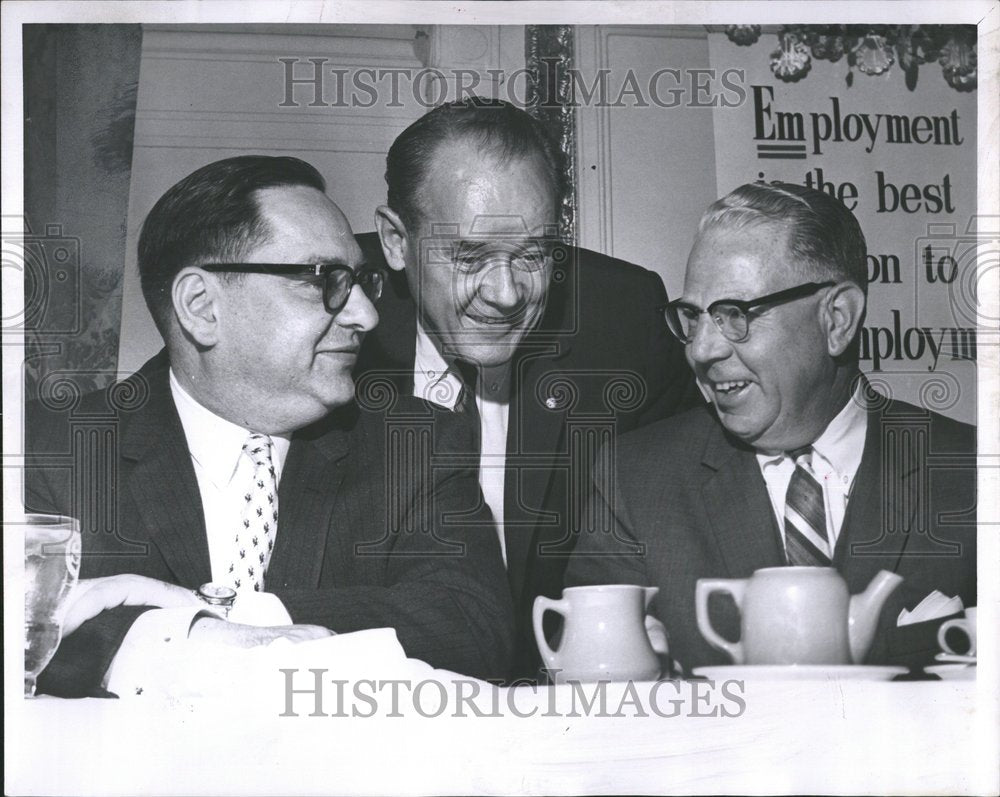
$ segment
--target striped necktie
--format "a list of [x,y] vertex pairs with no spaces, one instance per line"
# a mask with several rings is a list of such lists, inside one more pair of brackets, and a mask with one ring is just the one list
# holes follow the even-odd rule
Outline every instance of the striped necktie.
[[813,474],[811,466],[812,447],[805,447],[788,453],[797,465],[787,488],[785,511],[785,546],[788,565],[829,567],[832,561],[831,547],[826,527],[826,514],[822,487]]

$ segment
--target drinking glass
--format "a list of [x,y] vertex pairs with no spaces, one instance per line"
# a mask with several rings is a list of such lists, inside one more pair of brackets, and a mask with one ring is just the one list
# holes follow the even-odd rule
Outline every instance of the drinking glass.
[[28,514],[20,525],[24,528],[25,550],[25,670],[24,681],[25,697],[34,697],[36,677],[49,662],[57,649],[61,638],[62,609],[66,598],[78,579],[81,555],[81,540],[78,522],[72,518],[56,515]]

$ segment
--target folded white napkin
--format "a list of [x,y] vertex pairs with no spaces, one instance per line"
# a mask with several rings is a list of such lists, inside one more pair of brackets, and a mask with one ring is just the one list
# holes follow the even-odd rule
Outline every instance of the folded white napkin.
[[239,596],[229,614],[228,618],[230,622],[265,627],[287,625],[292,624],[292,620],[286,609],[278,597],[271,593],[263,592],[248,592]]
[[949,597],[937,590],[930,592],[913,610],[902,610],[897,619],[897,627],[931,620],[963,612],[964,608],[961,598],[957,596]]
[[286,684],[295,689],[312,688],[316,678],[311,669],[323,670],[322,681],[332,693],[331,681],[338,679],[351,681],[361,678],[426,678],[434,669],[422,661],[407,658],[392,628],[381,628],[295,643],[280,638],[269,644],[247,649],[220,644],[181,639],[144,651],[142,667],[128,667],[128,678],[116,677],[107,687],[124,699],[140,699],[152,702],[187,703],[192,699],[217,699],[235,703],[248,701],[273,706],[280,713],[286,693]]

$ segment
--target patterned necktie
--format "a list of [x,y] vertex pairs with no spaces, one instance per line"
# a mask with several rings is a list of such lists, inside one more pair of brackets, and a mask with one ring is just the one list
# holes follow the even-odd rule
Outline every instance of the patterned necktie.
[[822,487],[813,474],[811,467],[812,451],[810,446],[788,453],[796,465],[786,493],[785,520],[785,546],[788,565],[829,567],[832,561],[831,548],[826,528],[826,514]]
[[454,412],[466,416],[472,433],[472,450],[478,453],[481,447],[481,417],[476,398],[476,388],[478,377],[478,371],[475,365],[467,361],[456,360],[454,366],[462,382],[462,386],[456,403],[454,407]]
[[252,478],[246,489],[241,523],[236,534],[234,555],[228,571],[230,580],[236,591],[263,591],[264,578],[274,544],[278,518],[278,500],[277,481],[271,453],[273,444],[270,436],[251,433],[242,449],[254,464]]

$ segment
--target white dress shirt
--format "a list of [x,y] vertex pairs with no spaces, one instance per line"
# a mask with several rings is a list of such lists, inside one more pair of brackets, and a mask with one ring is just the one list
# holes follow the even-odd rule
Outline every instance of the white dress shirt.
[[[510,387],[510,364],[506,363],[500,366],[480,369],[476,395],[476,400],[481,422],[481,439],[479,480],[485,501],[491,511],[497,528],[504,565],[507,561],[504,534],[504,504],[505,470]],[[417,325],[414,370],[414,396],[453,410],[458,400],[462,387],[461,377],[446,362],[433,341],[427,334],[418,320]]]
[[[212,580],[228,584],[228,568],[233,554],[234,524],[239,523],[244,504],[243,490],[253,474],[253,462],[241,451],[250,431],[216,415],[200,404],[180,385],[171,368],[169,378],[171,394],[179,416],[198,483],[207,536]],[[118,695],[140,693],[149,680],[152,664],[177,654],[177,647],[186,645],[189,630],[198,614],[213,613],[205,604],[193,600],[190,607],[154,610],[143,613],[131,626],[105,675],[104,687]],[[268,592],[254,593],[240,594],[228,620],[244,624],[263,626],[287,625],[293,621],[279,598]],[[290,446],[289,438],[272,436],[272,460],[278,481]],[[277,534],[281,533],[280,502]]]
[[[250,431],[218,416],[200,404],[183,389],[171,368],[169,378],[171,392],[184,432],[201,495],[213,581],[228,583],[227,571],[233,556],[233,536],[245,504],[244,494],[254,472],[253,462],[242,450]],[[276,481],[280,484],[282,470],[290,445],[290,439],[272,435],[272,463],[275,468]],[[280,504],[276,534],[281,534]]]
[[[833,551],[840,533],[856,474],[862,458],[867,430],[867,415],[860,387],[812,445],[812,471],[823,489],[827,532]],[[785,538],[784,517],[786,494],[796,463],[785,454],[772,455],[759,452],[756,456],[764,478],[783,542]]]

